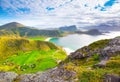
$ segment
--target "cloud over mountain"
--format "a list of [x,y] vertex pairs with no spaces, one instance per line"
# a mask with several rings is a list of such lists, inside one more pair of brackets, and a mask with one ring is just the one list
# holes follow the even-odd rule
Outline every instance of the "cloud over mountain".
[[[112,20],[120,17],[120,0],[15,0],[0,0],[0,10],[1,14],[4,14],[1,16],[10,16],[21,17],[19,20],[17,19],[18,22],[22,22],[23,24],[27,24],[33,22],[35,23],[30,25],[37,25],[44,26],[47,22],[47,26],[56,26],[64,25],[75,24],[79,26],[82,24],[83,26],[85,25],[89,25],[98,23],[106,20]],[[23,18],[24,16],[24,20],[23,22]],[[15,20],[14,18],[13,20]],[[4,19],[3,21],[5,21]]]

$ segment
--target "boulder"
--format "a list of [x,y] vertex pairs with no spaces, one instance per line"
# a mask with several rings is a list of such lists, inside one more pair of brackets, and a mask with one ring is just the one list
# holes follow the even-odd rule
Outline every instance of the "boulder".
[[69,58],[74,59],[81,59],[85,58],[85,55],[83,53],[79,52],[73,52],[75,53],[71,53],[69,56]]
[[13,82],[13,80],[19,75],[13,72],[0,72],[0,82]]
[[109,74],[105,75],[105,77],[104,82],[120,82],[120,76],[110,75],[112,74]]

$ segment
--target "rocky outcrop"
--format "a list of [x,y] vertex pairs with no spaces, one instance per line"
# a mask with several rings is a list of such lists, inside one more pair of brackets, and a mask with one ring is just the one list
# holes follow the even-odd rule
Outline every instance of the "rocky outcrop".
[[116,76],[111,74],[109,74],[105,75],[105,77],[104,82],[120,82],[120,76]]
[[0,72],[0,82],[11,82],[19,75],[13,72]]
[[100,48],[92,50],[91,49],[89,46],[84,47],[78,50],[73,53],[71,53],[68,57],[71,59],[76,59],[74,60],[78,59],[79,61],[79,59],[88,58],[92,57],[94,54],[98,54],[99,56],[100,63],[99,61],[99,63],[94,65],[96,68],[96,66],[99,67],[105,67],[106,63],[109,59],[111,57],[118,55],[120,55],[120,54],[118,54],[120,51],[120,38],[113,38],[115,39],[111,39],[103,48]]
[[83,53],[79,52],[74,52],[76,53],[71,53],[69,56],[69,58],[74,59],[81,59],[85,58],[85,55]]
[[42,73],[40,72],[38,72],[34,74],[26,74],[20,75],[14,80],[20,82],[75,82],[73,80],[71,81],[71,79],[75,76],[75,72],[66,70],[60,67],[61,68],[55,68]]

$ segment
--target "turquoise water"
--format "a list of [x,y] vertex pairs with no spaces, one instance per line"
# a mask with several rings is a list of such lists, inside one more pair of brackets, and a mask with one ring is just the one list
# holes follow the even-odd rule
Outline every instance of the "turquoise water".
[[113,38],[117,36],[120,36],[120,32],[116,31],[118,32],[114,32],[106,33],[103,35],[97,35],[95,36],[83,34],[74,34],[63,37],[57,38],[52,38],[51,37],[50,42],[56,43],[54,44],[61,46],[65,48],[68,48],[72,50],[76,50],[84,46],[86,46],[93,42],[98,40],[105,39]]

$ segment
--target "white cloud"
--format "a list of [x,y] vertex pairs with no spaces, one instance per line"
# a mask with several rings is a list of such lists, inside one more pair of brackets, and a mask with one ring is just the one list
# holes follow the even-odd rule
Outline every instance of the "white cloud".
[[[120,18],[120,2],[116,3],[111,7],[106,8],[107,11],[100,11],[100,9],[95,9],[95,6],[99,5],[103,7],[106,1],[109,1],[107,0],[15,0],[0,0],[2,1],[2,5],[1,5],[4,10],[11,14],[13,14],[21,17],[20,19],[16,19],[12,21],[17,21],[22,23],[25,24],[32,26],[36,26],[37,25],[49,27],[49,26],[54,27],[65,25],[75,24],[80,26],[85,24],[85,25],[95,24],[101,21],[107,21],[112,19],[116,19],[116,17]],[[26,11],[20,11],[19,8],[25,8],[29,9],[29,13],[26,13]],[[53,10],[49,10],[45,9],[48,7],[50,8],[54,8]],[[88,6],[85,6],[86,5]]]

